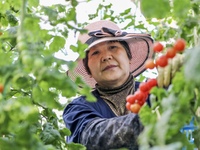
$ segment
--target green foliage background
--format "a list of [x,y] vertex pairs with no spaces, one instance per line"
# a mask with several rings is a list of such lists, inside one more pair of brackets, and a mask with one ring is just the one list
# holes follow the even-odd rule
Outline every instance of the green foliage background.
[[[70,31],[77,32],[83,32],[80,28],[88,22],[80,24],[77,20],[77,14],[76,9],[79,3],[77,0],[66,0],[66,5],[58,4],[47,7],[39,5],[39,0],[1,0],[0,5],[0,84],[4,86],[4,91],[0,95],[0,150],[27,150],[82,149],[86,148],[79,144],[65,144],[65,136],[70,135],[70,131],[65,127],[61,117],[57,112],[63,110],[65,106],[72,98],[78,94],[83,94],[87,96],[88,100],[92,101],[95,99],[89,94],[90,89],[79,77],[74,84],[66,75],[66,70],[62,67],[67,65],[68,69],[73,69],[76,63],[56,58],[55,53],[61,50],[65,50],[65,46],[68,41],[68,36]],[[194,144],[189,143],[185,135],[179,132],[180,128],[190,121],[192,116],[194,117],[194,124],[199,128],[200,119],[196,112],[200,104],[199,90],[200,88],[200,81],[198,77],[200,65],[198,59],[199,53],[200,13],[199,0],[171,0],[150,0],[133,1],[139,10],[140,9],[145,18],[144,21],[137,22],[136,15],[132,13],[129,7],[118,15],[114,15],[112,8],[112,4],[103,4],[104,0],[96,2],[99,3],[96,13],[88,15],[90,20],[98,18],[111,20],[117,23],[122,23],[127,22],[124,29],[134,26],[137,30],[150,33],[156,41],[163,41],[169,46],[173,44],[174,40],[181,37],[187,41],[186,59],[183,67],[173,80],[172,85],[167,91],[162,89],[156,88],[152,89],[152,100],[155,107],[149,108],[144,106],[140,113],[143,123],[147,126],[141,138],[141,149],[182,149],[182,147],[187,147],[187,149],[200,148],[199,142],[200,132],[198,128],[194,133]],[[85,57],[82,50],[86,46],[78,42],[78,45],[70,45],[71,50],[79,53],[81,57]],[[156,106],[160,107],[161,120],[157,119],[156,113],[151,113]],[[47,29],[42,28],[41,23],[50,25],[51,28]],[[67,99],[65,104],[60,102],[61,96]],[[78,84],[83,86],[82,90],[78,89]],[[144,79],[144,75],[140,75],[140,80]],[[153,101],[154,97],[158,97],[158,101]],[[148,147],[150,143],[153,147]]]

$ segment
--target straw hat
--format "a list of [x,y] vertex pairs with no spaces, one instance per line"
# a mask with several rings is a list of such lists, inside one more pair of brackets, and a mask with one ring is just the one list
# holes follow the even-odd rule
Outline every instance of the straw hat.
[[[88,33],[81,34],[78,39],[83,43],[89,44],[88,45],[88,49],[97,44],[106,41],[116,40],[121,41],[126,41],[129,47],[132,54],[132,57],[130,67],[130,71],[134,77],[138,76],[140,74],[145,70],[145,66],[144,65],[146,60],[153,57],[153,52],[151,48],[152,44],[153,44],[153,40],[149,34],[145,34],[141,33],[142,34],[134,33],[128,33],[123,31],[114,23],[110,21],[105,20],[101,20],[90,24],[85,27],[86,30],[88,30]],[[87,84],[93,88],[94,86],[95,88],[96,81],[86,72],[82,59],[78,59],[76,68],[72,71],[67,71],[67,75],[74,81],[77,76],[81,76],[83,80]]]

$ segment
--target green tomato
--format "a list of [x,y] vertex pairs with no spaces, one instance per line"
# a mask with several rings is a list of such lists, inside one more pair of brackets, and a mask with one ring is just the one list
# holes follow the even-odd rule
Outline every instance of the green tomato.
[[28,47],[26,43],[27,42],[20,41],[22,42],[18,42],[17,45],[18,49],[21,51],[26,50]]
[[36,58],[34,61],[34,67],[39,68],[43,67],[44,65],[44,60],[41,58]]
[[31,56],[29,55],[24,55],[22,58],[22,63],[25,65],[32,65],[33,60]]
[[26,40],[25,35],[22,33],[21,33],[17,36],[17,40],[18,44],[20,42],[25,42]]
[[27,55],[30,55],[29,52],[30,54],[29,50],[24,50],[20,52],[21,57],[23,57]]

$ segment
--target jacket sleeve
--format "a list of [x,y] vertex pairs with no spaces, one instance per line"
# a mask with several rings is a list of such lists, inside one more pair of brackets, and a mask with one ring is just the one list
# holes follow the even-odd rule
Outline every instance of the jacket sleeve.
[[130,150],[136,150],[138,149],[137,138],[139,134],[143,129],[143,127],[139,119],[138,115],[131,113],[126,115],[112,118],[109,119],[99,118],[94,119],[87,124],[81,135],[81,137],[80,142],[87,147],[87,150],[101,150],[110,149],[123,148],[127,148]]
[[63,119],[66,126],[71,132],[71,135],[69,136],[67,136],[67,141],[68,143],[72,142],[76,143],[80,143],[80,140],[81,134],[83,130],[89,121],[90,121],[97,117],[101,117],[98,113],[92,110],[93,109],[89,107],[83,103],[81,104],[77,103],[79,104],[70,103],[72,104],[68,104],[63,113]]

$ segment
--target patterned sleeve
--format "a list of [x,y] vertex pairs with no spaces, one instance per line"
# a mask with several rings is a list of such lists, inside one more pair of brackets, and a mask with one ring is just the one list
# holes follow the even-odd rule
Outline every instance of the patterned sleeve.
[[136,150],[138,149],[137,138],[140,133],[143,129],[143,127],[139,119],[138,115],[131,113],[126,115],[112,118],[108,119],[101,118],[97,118],[89,122],[86,126],[81,135],[81,137],[80,142],[87,147],[87,150],[99,150],[112,149],[123,148],[127,148],[130,150]]

